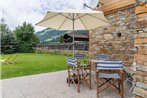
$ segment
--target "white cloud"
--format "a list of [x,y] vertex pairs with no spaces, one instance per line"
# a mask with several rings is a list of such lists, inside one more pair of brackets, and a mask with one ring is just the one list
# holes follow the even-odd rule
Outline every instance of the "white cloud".
[[43,18],[46,12],[46,11],[50,10],[69,9],[81,9],[82,7],[83,0],[0,0],[2,1],[2,5],[1,3],[0,8],[2,8],[2,11],[3,17],[6,21],[6,22],[12,31],[13,30],[19,25],[20,25],[25,21],[29,23],[32,23],[35,28],[36,31],[45,29],[34,25]]

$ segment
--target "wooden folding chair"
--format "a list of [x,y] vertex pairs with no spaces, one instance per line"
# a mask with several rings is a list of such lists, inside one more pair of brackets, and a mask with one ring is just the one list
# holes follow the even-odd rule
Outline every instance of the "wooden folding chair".
[[79,94],[80,92],[80,84],[85,81],[85,82],[89,87],[91,90],[91,67],[88,63],[88,65],[84,64],[80,65],[80,62],[79,64],[75,58],[67,58],[66,60],[68,67],[68,83],[69,87],[72,82],[76,87]]
[[74,58],[79,59],[77,60],[84,59],[84,54],[75,54]]
[[9,64],[16,63],[15,60],[17,56],[18,55],[10,55],[12,56],[8,56],[6,59],[2,60],[1,59],[1,64]]
[[10,65],[11,64],[16,63],[15,59],[16,59],[18,55],[17,54],[15,55],[7,61]]
[[[120,98],[124,98],[123,91],[123,62],[121,61],[116,60],[114,61],[115,60],[111,61],[110,60],[108,61],[109,60],[105,61],[101,60],[97,62],[96,67],[96,85],[97,93],[97,97],[99,97],[99,94],[106,89],[110,87],[114,89],[112,90],[114,90],[122,97]],[[116,84],[117,82],[117,86]],[[104,81],[101,81],[102,80]]]
[[98,54],[96,57],[97,60],[110,60],[110,56],[106,54]]
[[[84,54],[75,54],[74,58],[76,58],[79,63],[80,61],[80,64],[83,63],[85,64],[90,62],[86,62],[85,58],[84,60]],[[87,59],[87,61],[88,61],[88,60]]]
[[7,64],[8,62],[12,57],[13,56],[9,56],[5,59],[0,61],[2,65],[3,64]]

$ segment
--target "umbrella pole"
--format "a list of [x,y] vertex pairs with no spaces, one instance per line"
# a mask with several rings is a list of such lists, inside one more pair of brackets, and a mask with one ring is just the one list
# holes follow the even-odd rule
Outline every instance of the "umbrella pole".
[[74,40],[74,36],[75,26],[75,22],[74,24],[75,20],[74,17],[74,13],[72,14],[73,16],[73,20],[72,18],[73,24],[73,58],[75,54],[75,53]]

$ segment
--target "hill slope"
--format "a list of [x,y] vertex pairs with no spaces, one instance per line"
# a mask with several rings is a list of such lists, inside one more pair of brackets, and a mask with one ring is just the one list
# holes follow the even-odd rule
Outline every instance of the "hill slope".
[[58,37],[65,34],[65,31],[59,31],[52,29],[44,29],[44,30],[36,32],[36,34],[42,43],[43,42],[54,42],[52,41],[58,38],[56,37]]
[[[40,40],[40,42],[59,42],[61,36],[62,36],[66,33],[71,33],[71,31],[60,31],[52,29],[46,28],[48,29],[45,29],[41,31],[39,31],[35,33],[38,37]],[[81,34],[87,35],[88,33],[88,31],[80,30],[78,31],[76,31],[76,33]]]

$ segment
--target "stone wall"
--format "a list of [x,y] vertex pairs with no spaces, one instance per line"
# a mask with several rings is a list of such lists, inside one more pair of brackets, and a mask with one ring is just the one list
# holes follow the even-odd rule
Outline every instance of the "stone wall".
[[[133,68],[134,72],[133,77],[134,87],[134,91],[133,91],[136,96],[136,98],[147,98],[147,19],[144,17],[147,17],[147,16],[146,12],[144,15],[144,13],[140,15],[142,17],[138,17],[138,20],[141,20],[139,21],[135,24],[137,26],[134,26],[138,32],[136,35],[135,43],[134,45],[136,49],[136,51],[134,57],[134,64]],[[143,11],[139,9],[141,9],[145,6],[147,6],[147,5],[143,4],[145,5],[143,5],[136,7],[137,11],[135,12]]]
[[[143,28],[139,28],[144,31],[138,32],[138,33],[136,37],[135,42],[136,52],[134,57],[135,57],[134,61],[136,65],[136,67],[134,67],[134,73],[133,77],[134,83],[135,84],[134,91],[133,91],[136,96],[137,94],[136,98],[147,98],[147,27]],[[146,24],[147,26],[147,22],[146,20]]]
[[137,21],[135,13],[135,9],[134,8],[130,8],[125,10],[119,11],[115,13],[110,14],[106,16],[107,18],[111,23],[109,26],[101,27],[97,29],[90,31],[89,36],[89,54],[90,58],[95,58],[97,54],[108,54],[112,56],[113,58],[120,59],[124,61],[126,66],[130,66],[133,62],[134,58],[134,38],[135,40],[134,34],[136,34],[136,32],[134,29],[130,24],[134,24]]

